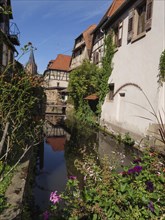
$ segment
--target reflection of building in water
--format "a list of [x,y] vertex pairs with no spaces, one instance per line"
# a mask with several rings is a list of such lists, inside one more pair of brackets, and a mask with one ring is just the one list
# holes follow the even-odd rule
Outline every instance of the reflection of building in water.
[[64,146],[66,142],[66,136],[62,136],[64,137],[49,137],[46,139],[46,143],[48,143],[51,147],[53,151],[63,151],[64,150]]

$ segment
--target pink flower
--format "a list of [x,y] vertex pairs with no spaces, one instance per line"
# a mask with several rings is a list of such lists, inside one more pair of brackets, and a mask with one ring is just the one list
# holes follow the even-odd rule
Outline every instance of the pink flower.
[[54,204],[58,203],[60,199],[60,197],[61,196],[57,195],[57,191],[53,192],[51,192],[50,197],[50,201]]

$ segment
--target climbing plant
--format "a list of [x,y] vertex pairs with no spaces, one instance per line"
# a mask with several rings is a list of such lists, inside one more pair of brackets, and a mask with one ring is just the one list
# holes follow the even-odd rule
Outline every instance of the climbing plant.
[[115,47],[113,41],[113,33],[111,33],[106,36],[105,41],[104,56],[102,60],[102,69],[100,71],[100,75],[98,81],[99,79],[98,88],[99,103],[98,106],[98,113],[101,114],[101,107],[108,92],[109,88],[108,84],[108,80],[112,72],[112,60],[114,55],[114,51]]
[[160,57],[159,68],[158,81],[161,85],[163,81],[164,83],[165,81],[165,50],[164,50],[161,55]]
[[[111,74],[112,70],[112,61],[114,53],[113,34],[108,34],[105,39],[105,54],[102,60],[102,68],[98,68],[95,64],[90,63],[89,61],[85,60],[81,66],[71,72],[70,76],[69,87],[70,97],[74,105],[76,112],[80,118],[86,120],[90,122],[92,122],[96,115],[97,114],[101,114],[101,105],[102,105],[106,95],[108,92],[108,80]],[[99,98],[99,102],[98,102],[96,114],[92,112],[92,111],[89,106],[87,101],[84,98],[89,95],[93,94],[93,93],[97,94]]]

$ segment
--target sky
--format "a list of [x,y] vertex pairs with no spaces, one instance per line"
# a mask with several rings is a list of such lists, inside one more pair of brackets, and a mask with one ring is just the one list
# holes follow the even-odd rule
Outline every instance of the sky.
[[12,9],[13,13],[13,20],[12,22],[16,23],[20,31],[20,47],[16,47],[19,53],[17,58],[24,66],[27,62],[29,57],[29,53],[25,54],[20,58],[22,52],[21,48],[29,42],[31,42],[35,48],[38,48],[34,52],[35,60],[38,67],[38,73],[43,74],[44,70],[46,70],[49,61],[55,59],[58,54],[62,54],[71,55],[73,49],[74,43],[75,38],[79,36],[83,31],[93,24],[98,24],[104,14],[110,5],[112,0],[11,0]]

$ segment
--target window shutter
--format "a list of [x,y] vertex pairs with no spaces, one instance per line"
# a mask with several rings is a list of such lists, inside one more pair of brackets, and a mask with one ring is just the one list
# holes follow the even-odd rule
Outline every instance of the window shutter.
[[96,60],[95,61],[97,65],[99,62],[99,54],[100,53],[96,52]]
[[133,36],[133,29],[134,15],[134,9],[132,9],[129,11],[128,22],[128,33],[127,40],[130,41],[131,41],[131,40]]
[[117,43],[118,45],[116,46],[120,47],[122,43],[122,39],[123,27],[123,22],[120,22],[118,26],[118,39]]
[[152,17],[152,12],[153,4],[153,0],[147,0],[146,7],[146,18],[145,27],[146,31],[150,29],[151,29]]

